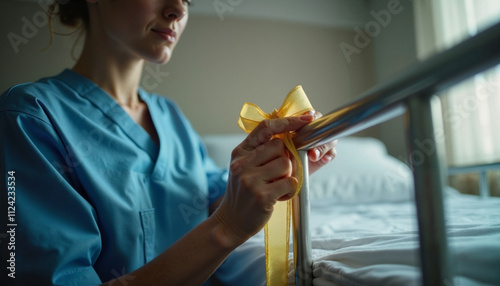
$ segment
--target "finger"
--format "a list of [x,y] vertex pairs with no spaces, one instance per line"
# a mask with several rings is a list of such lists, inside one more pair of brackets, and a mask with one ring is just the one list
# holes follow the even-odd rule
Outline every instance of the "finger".
[[272,182],[284,177],[292,175],[292,163],[289,158],[285,156],[281,156],[262,166],[261,167],[262,174],[262,179],[267,182]]
[[313,116],[314,116],[314,120],[321,118],[323,115],[322,113],[318,111],[314,111]]
[[327,153],[323,156],[322,156],[320,160],[323,165],[331,161],[335,158],[337,153],[335,148],[333,148]]
[[290,117],[274,119],[262,120],[259,124],[249,135],[242,143],[241,146],[244,149],[248,151],[252,150],[266,142],[270,140],[274,134],[275,135],[297,130],[306,124],[314,120],[314,116],[309,114],[296,117]]
[[231,160],[230,169],[231,173],[236,174],[240,174],[243,170],[243,168],[252,167],[257,167],[265,164],[281,156],[286,156],[290,157],[289,152],[284,142],[279,138],[274,138],[261,145],[254,149],[249,151],[243,149],[241,145],[234,149],[231,154]]
[[267,185],[267,187],[271,188],[273,195],[277,200],[281,201],[289,199],[294,195],[297,188],[298,182],[298,180],[294,177],[284,177],[274,182]]
[[309,159],[313,162],[319,161],[321,159],[326,155],[335,155],[336,153],[337,152],[332,153],[331,151],[334,150],[338,142],[338,140],[334,140],[332,141],[314,148],[308,151],[308,155]]
[[247,156],[247,162],[254,166],[260,166],[265,164],[281,156],[285,156],[289,153],[282,139],[275,138],[261,145],[254,149],[255,150],[250,151],[249,156]]

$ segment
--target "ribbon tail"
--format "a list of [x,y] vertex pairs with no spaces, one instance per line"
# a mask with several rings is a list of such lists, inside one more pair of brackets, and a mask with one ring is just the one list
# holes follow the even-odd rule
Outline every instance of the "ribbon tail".
[[288,275],[288,264],[289,242],[290,222],[291,200],[286,201],[279,201],[275,204],[273,214],[271,218],[265,226],[266,274],[266,278],[267,286],[276,286],[287,285]]
[[296,168],[294,168],[296,172],[295,177],[296,177],[298,181],[297,188],[293,196],[294,197],[298,194],[302,186],[303,180],[303,168],[302,163],[297,150],[296,149],[293,142],[292,137],[290,133],[288,133],[283,136],[282,137],[283,142],[284,140],[285,145],[294,158],[296,163]]
[[[265,227],[266,259],[266,281],[268,286],[287,285],[288,271],[289,238],[292,206],[292,199],[285,201],[277,201],[271,218]],[[290,133],[283,136],[280,136],[288,149],[292,154],[297,164],[296,172],[296,176],[298,183],[294,198],[300,190],[303,180],[302,164],[297,151],[294,146]],[[294,254],[294,265],[296,263]]]

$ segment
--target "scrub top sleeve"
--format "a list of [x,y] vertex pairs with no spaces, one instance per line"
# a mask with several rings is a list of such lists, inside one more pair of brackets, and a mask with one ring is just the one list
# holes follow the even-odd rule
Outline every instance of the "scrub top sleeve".
[[[96,214],[85,193],[79,186],[76,175],[75,166],[50,122],[34,115],[16,111],[0,111],[0,159],[1,209],[5,211],[11,205],[12,215],[2,215],[1,233],[15,233],[14,243],[9,247],[3,243],[1,245],[2,262],[14,257],[13,268],[6,270],[15,273],[15,279],[3,275],[0,281],[8,278],[7,285],[93,285],[102,283],[93,266],[101,250],[101,241]],[[7,189],[7,182],[15,181],[15,188]]]
[[211,205],[215,202],[222,196],[225,194],[227,184],[228,180],[228,170],[218,167],[212,159],[208,155],[208,153],[204,144],[199,136],[197,136],[198,143],[200,147],[200,151],[202,154],[203,162],[205,171],[207,175],[208,190],[208,194],[209,204]]
[[208,170],[214,170],[207,172],[208,189],[209,193],[208,195],[209,201],[210,206],[225,194],[228,179],[228,171],[223,169],[218,168],[212,160],[209,157],[205,165],[211,165]]

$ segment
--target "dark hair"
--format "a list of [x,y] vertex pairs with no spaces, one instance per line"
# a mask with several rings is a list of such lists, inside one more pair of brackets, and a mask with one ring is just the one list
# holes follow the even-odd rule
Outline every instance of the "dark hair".
[[49,7],[49,14],[51,19],[54,17],[58,17],[61,23],[70,27],[75,28],[79,28],[83,25],[86,30],[89,26],[89,15],[86,0],[55,0]]
[[[86,0],[54,0],[54,2],[49,5],[48,9],[50,37],[48,46],[45,49],[51,46],[54,38],[54,34],[63,35],[67,35],[79,32],[78,37],[71,50],[72,58],[76,60],[75,51],[76,44],[81,37],[89,30],[89,14]],[[74,29],[74,31],[67,34],[62,34],[54,31],[53,26],[53,19],[57,17],[62,24]]]

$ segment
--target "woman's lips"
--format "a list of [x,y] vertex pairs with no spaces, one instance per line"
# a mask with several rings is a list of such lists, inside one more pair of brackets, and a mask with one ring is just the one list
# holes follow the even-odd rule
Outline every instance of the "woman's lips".
[[153,28],[151,30],[161,37],[164,40],[170,43],[175,43],[176,37],[176,33],[174,30],[167,28]]

